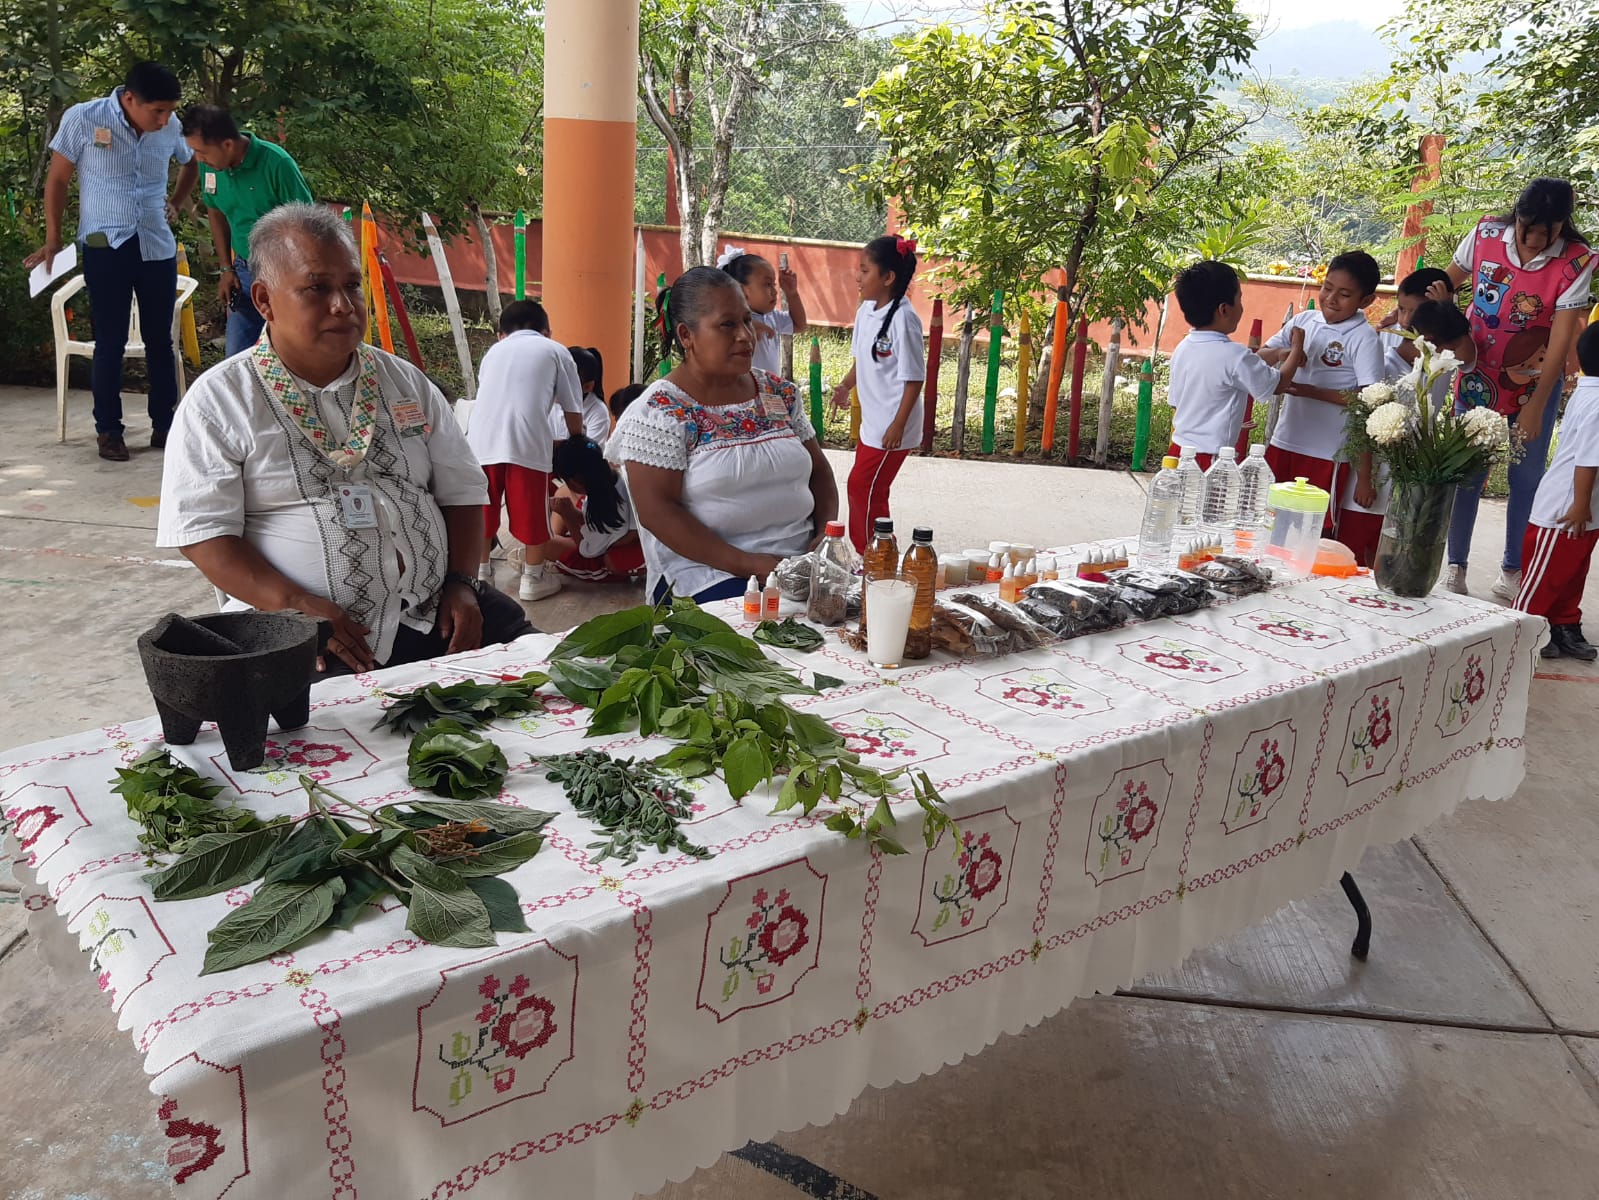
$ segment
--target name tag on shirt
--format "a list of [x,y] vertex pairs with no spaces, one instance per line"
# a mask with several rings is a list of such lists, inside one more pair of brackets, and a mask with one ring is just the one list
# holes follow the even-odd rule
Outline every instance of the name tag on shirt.
[[406,402],[393,405],[392,414],[402,436],[416,436],[429,432],[425,412],[420,404],[413,402]]
[[786,418],[788,410],[782,396],[774,393],[765,393],[762,397],[762,410],[765,416],[774,419]]
[[215,174],[207,172],[205,176],[204,183],[204,191],[208,194],[215,194],[217,190],[217,178]]
[[112,144],[112,130],[108,127],[95,127],[93,134],[93,144],[98,148],[110,148]]
[[340,484],[337,491],[341,514],[341,523],[348,529],[377,528],[378,522],[370,486],[359,484]]

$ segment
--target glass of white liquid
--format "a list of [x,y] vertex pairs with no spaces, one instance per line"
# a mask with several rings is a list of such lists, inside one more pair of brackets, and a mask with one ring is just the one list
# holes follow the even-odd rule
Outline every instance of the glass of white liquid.
[[879,668],[895,668],[901,665],[917,590],[915,582],[905,578],[884,578],[870,581],[866,586],[867,634],[867,652],[869,661]]

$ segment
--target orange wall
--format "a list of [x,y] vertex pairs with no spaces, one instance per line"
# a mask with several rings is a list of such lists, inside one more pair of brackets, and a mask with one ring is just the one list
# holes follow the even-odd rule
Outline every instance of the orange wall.
[[[726,236],[721,244],[735,244],[776,264],[781,253],[788,252],[810,320],[818,326],[843,328],[852,325],[858,302],[854,281],[859,249],[850,245],[802,240],[789,241],[735,234]],[[1245,318],[1235,338],[1243,342],[1253,319],[1262,319],[1264,337],[1269,338],[1282,324],[1290,302],[1298,312],[1317,293],[1317,285],[1308,279],[1251,277],[1242,284]],[[380,245],[400,282],[424,286],[438,286],[434,264],[382,224],[380,217]],[[447,239],[444,250],[458,290],[483,292],[485,285],[484,258],[474,230]],[[647,288],[653,293],[657,276],[664,271],[669,282],[682,271],[677,230],[644,226]],[[490,224],[496,250],[500,292],[508,297],[514,294],[514,243],[511,223]],[[539,296],[543,267],[540,221],[529,221],[526,248],[528,295]],[[1146,309],[1147,330],[1126,329],[1122,341],[1124,352],[1142,358],[1152,346],[1161,305],[1151,302]],[[1190,329],[1172,298],[1158,350],[1167,354]],[[912,286],[909,298],[926,327],[931,315],[931,295],[919,283]],[[1101,349],[1109,342],[1109,322],[1091,324],[1089,338]],[[945,312],[946,347],[958,336],[959,314]],[[1391,305],[1392,288],[1386,286],[1370,311],[1374,319]],[[986,340],[987,312],[978,313],[979,341]],[[1007,331],[1014,333],[1014,320],[1007,316]],[[552,323],[559,323],[559,312],[552,312]]]

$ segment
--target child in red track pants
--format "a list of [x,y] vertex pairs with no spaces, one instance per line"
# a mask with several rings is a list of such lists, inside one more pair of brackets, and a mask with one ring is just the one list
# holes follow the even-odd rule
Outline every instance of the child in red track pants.
[[863,551],[874,519],[889,516],[889,489],[910,449],[920,444],[922,427],[922,390],[926,371],[923,336],[919,318],[904,298],[917,264],[915,241],[888,235],[865,245],[856,272],[862,303],[856,315],[852,339],[854,363],[834,392],[834,406],[847,407],[850,388],[858,389],[861,408],[860,436],[847,486],[849,535],[858,553]]
[[[1581,600],[1599,530],[1599,507],[1596,503],[1595,482],[1599,474],[1599,325],[1589,325],[1578,340],[1577,352],[1583,375],[1568,402],[1556,454],[1538,488],[1523,543],[1523,576],[1515,608],[1547,618],[1551,625],[1550,641],[1540,652],[1544,658],[1572,657],[1586,662],[1599,658],[1599,650],[1588,643],[1581,628]],[[1544,420],[1554,420],[1554,413],[1546,413]]]

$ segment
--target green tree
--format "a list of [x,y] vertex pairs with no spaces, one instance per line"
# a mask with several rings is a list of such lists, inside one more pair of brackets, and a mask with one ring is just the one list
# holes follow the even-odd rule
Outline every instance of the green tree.
[[[1148,268],[1164,256],[1150,238],[1170,239],[1180,225],[1201,226],[1216,209],[1213,188],[1184,186],[1227,157],[1248,119],[1218,104],[1217,81],[1245,61],[1254,44],[1250,21],[1228,0],[1065,0],[1054,6],[1031,0],[1011,0],[985,8],[986,28],[978,33],[940,24],[895,41],[900,61],[862,94],[866,125],[887,144],[885,154],[861,175],[879,194],[897,197],[908,220],[935,253],[958,263],[955,299],[980,302],[994,288],[1033,290],[1049,268],[1061,267],[1073,314],[1140,320],[1145,302],[1163,293],[1167,280]],[[1170,194],[1180,189],[1190,211],[1174,215]]]

